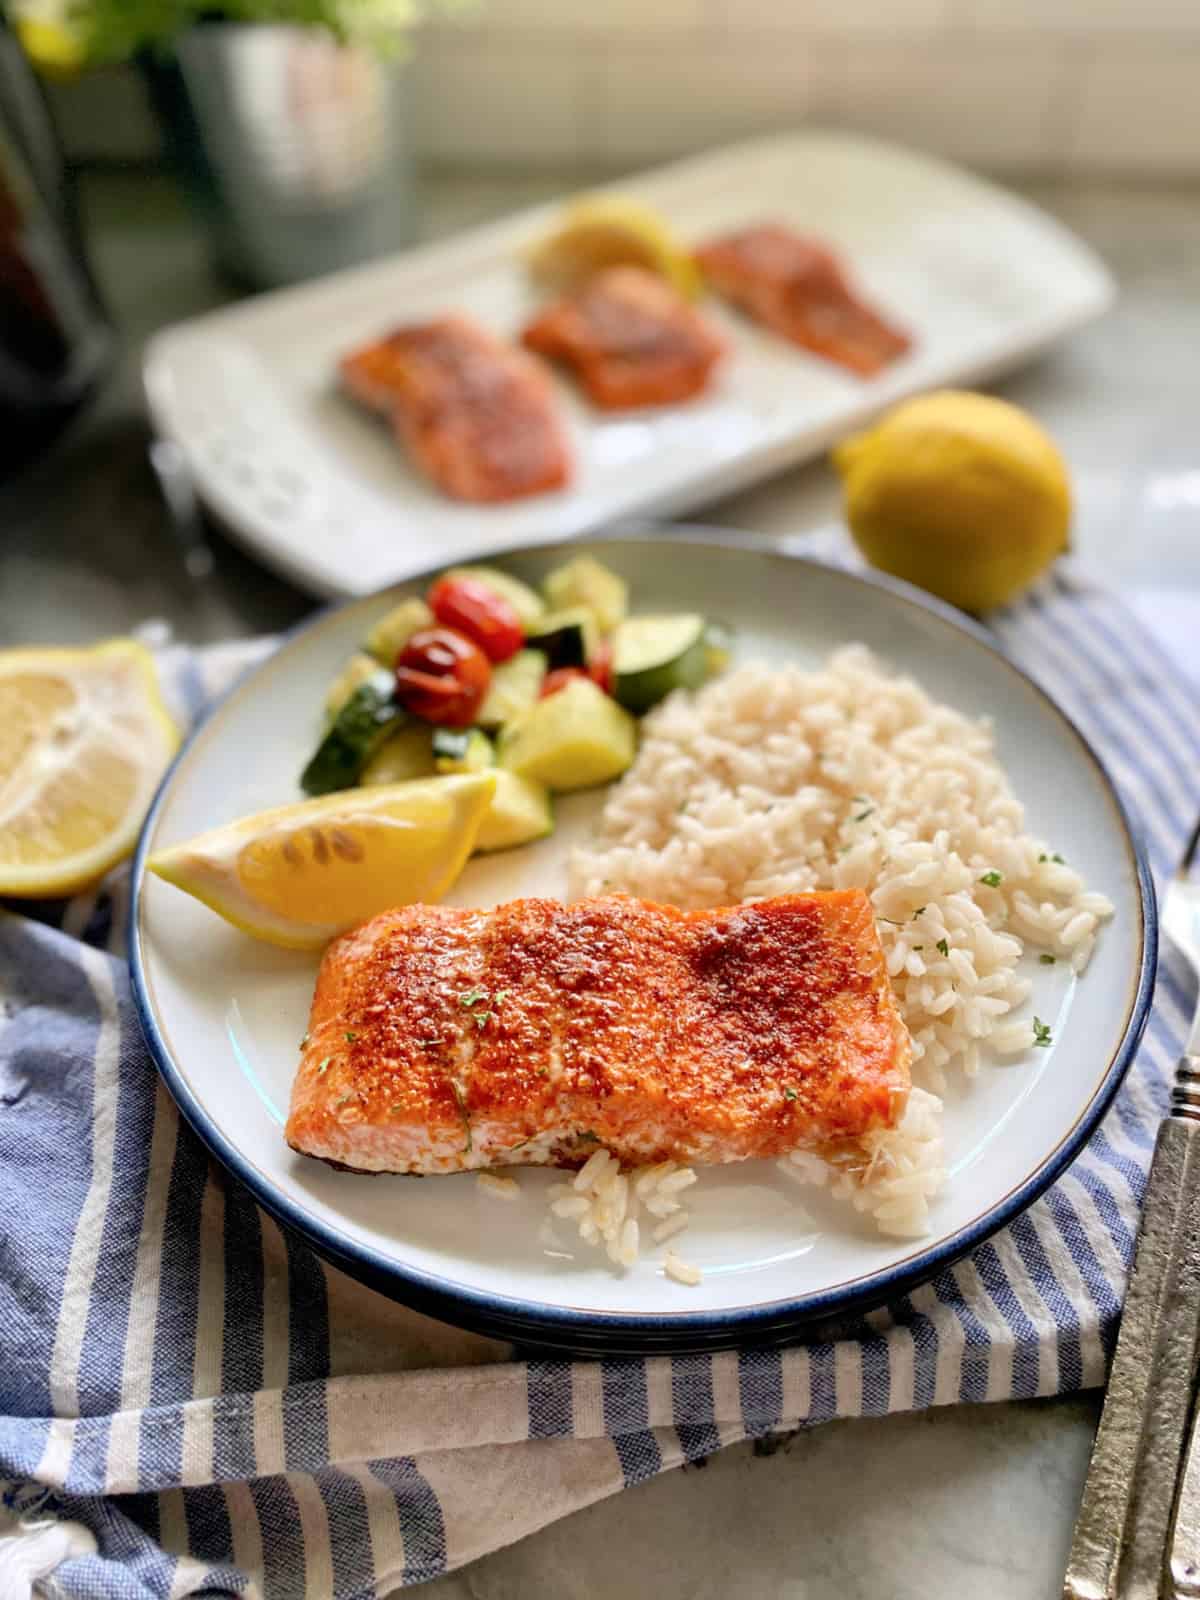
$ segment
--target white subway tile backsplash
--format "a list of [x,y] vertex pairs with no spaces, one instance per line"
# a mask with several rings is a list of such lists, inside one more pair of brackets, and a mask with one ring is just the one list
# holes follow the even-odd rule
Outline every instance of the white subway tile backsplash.
[[1200,44],[1191,46],[1095,48],[1081,65],[1078,105],[1066,137],[1065,157],[1070,168],[1120,174],[1194,176],[1200,168]]
[[[857,128],[997,171],[1062,171],[1200,176],[1200,0],[485,0],[479,11],[420,31],[412,76],[415,138],[433,162],[489,168],[627,167],[810,121]],[[141,86],[132,72],[109,70],[51,88],[70,153],[128,160],[154,156],[158,141]]]
[[937,28],[948,23],[963,0],[709,0],[709,15],[734,31],[765,29],[799,32],[867,33],[885,39],[895,34]]
[[502,30],[509,28],[543,28],[550,30],[574,29],[584,32],[616,28],[655,31],[689,26],[704,21],[708,0],[532,0],[531,0],[489,0],[485,14],[487,27]]
[[569,168],[586,154],[581,144],[580,91],[584,57],[571,40],[486,33],[453,28],[425,37],[414,70],[414,128],[419,147],[432,161],[489,167],[518,166]]
[[903,141],[959,161],[1005,170],[1034,170],[1055,162],[1056,107],[1063,90],[1059,51],[1052,45],[1016,47],[1006,43],[982,49],[977,41],[965,37],[933,47],[909,48],[872,44],[856,45],[842,53],[841,82],[830,86],[836,119],[843,125]]
[[1164,31],[1195,35],[1200,32],[1200,4],[1195,0],[952,0],[956,14],[963,20],[982,28],[1012,31],[1059,32],[1077,38],[1103,37],[1124,33],[1140,35]]
[[599,159],[619,163],[659,160],[761,132],[794,126],[806,120],[812,109],[814,44],[802,34],[784,43],[759,41],[758,47],[707,33],[701,41],[680,41],[677,46],[632,48],[624,43],[611,45],[595,59],[595,123],[588,127],[586,142]]

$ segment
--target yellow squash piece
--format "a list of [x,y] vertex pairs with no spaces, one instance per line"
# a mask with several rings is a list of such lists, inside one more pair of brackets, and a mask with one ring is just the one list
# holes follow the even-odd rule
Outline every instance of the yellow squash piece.
[[269,943],[296,948],[319,948],[335,935],[392,906],[438,900],[455,882],[471,852],[496,788],[491,772],[477,772],[340,792],[255,814],[153,855],[148,870],[197,898],[241,930]]
[[588,678],[574,678],[557,692],[541,700],[501,729],[498,745],[498,765],[524,779],[559,792],[591,787],[612,781],[630,766],[636,752],[636,726],[632,716]]
[[0,893],[33,898],[66,895],[89,884],[131,852],[146,810],[178,742],[178,733],[161,698],[153,657],[132,640],[117,640],[89,649],[25,649],[0,652]]
[[696,298],[703,284],[693,260],[654,211],[636,201],[618,196],[596,195],[583,197],[568,208],[557,228],[534,247],[528,259],[532,275],[547,286],[567,291],[598,271],[618,265],[638,265],[667,278],[685,297]]

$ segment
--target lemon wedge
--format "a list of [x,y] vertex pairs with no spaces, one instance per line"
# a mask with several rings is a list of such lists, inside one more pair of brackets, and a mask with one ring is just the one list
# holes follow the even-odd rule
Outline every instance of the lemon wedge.
[[530,270],[541,283],[568,290],[603,268],[621,265],[639,265],[664,277],[689,299],[699,295],[702,278],[688,252],[678,243],[656,213],[638,202],[617,196],[592,196],[582,198],[567,209],[559,227],[535,246],[529,256]]
[[271,943],[294,948],[317,948],[339,933],[397,904],[435,901],[458,879],[492,800],[496,781],[491,772],[477,772],[340,792],[252,815],[155,854],[148,862],[148,870],[198,899],[244,932]]
[[140,644],[119,639],[90,649],[22,649],[0,652],[0,893],[32,898],[64,895],[87,885],[131,852],[153,793],[178,742],[178,734],[161,699],[153,657]]

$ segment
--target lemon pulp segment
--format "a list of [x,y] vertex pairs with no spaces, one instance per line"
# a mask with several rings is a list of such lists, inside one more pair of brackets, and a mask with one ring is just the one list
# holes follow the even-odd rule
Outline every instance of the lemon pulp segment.
[[131,851],[143,815],[179,737],[160,697],[152,656],[133,641],[115,641],[89,650],[22,650],[0,653],[0,892],[33,897],[68,893],[93,880]]

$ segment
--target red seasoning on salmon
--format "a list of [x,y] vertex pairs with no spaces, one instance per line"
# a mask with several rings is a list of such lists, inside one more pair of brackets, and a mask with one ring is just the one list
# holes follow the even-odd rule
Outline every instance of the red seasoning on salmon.
[[593,404],[602,409],[613,410],[679,403],[702,393],[725,348],[722,341],[702,317],[669,283],[655,273],[634,266],[608,268],[588,278],[578,289],[549,305],[526,329],[522,339],[528,348],[570,367]]
[[464,315],[449,315],[427,323],[401,327],[384,338],[344,356],[339,368],[342,385],[355,400],[386,417],[421,469],[449,496],[471,502],[505,501],[563,487],[570,477],[570,459],[565,433],[557,414],[552,387],[542,369],[519,349],[499,339]]
[[418,905],[387,912],[330,945],[320,970],[285,1133],[298,1152],[367,1172],[441,1173],[506,1164],[578,1165],[600,1145],[625,1162],[722,1163],[822,1147],[898,1123],[910,1088],[910,1044],[889,985],[869,900],[858,890],[782,897],[729,909],[689,912],[621,896],[580,901],[519,900],[485,911]]
[[696,252],[696,261],[710,286],[755,319],[793,343],[867,378],[910,350],[912,339],[863,300],[837,257],[826,245],[776,224],[760,224],[717,238]]

